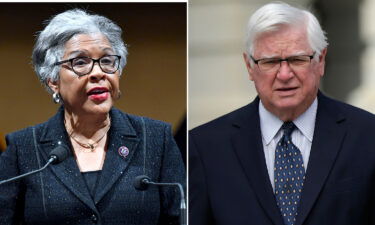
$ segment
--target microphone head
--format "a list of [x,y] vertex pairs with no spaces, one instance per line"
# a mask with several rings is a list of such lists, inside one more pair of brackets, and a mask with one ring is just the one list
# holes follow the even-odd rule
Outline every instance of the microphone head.
[[64,145],[60,144],[50,152],[49,157],[50,158],[54,158],[54,161],[53,159],[52,164],[57,164],[65,160],[69,155],[69,151],[67,147]]
[[133,184],[134,188],[140,191],[142,191],[147,190],[149,186],[148,182],[151,180],[148,176],[144,175],[139,175],[141,176],[137,176],[134,180]]

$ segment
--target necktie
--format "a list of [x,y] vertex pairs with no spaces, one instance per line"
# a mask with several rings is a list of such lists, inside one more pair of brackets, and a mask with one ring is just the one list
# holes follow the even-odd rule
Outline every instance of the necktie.
[[296,126],[291,122],[285,122],[282,127],[284,132],[276,147],[274,168],[275,194],[278,206],[284,221],[284,225],[291,225],[295,224],[297,214],[297,210],[301,195],[303,184],[305,177],[305,169],[303,163],[303,159],[300,151],[292,142],[291,135]]

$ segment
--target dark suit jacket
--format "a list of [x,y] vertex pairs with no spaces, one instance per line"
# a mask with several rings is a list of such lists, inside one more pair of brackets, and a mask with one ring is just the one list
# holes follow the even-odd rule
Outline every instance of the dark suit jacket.
[[[73,155],[59,164],[50,166],[42,172],[28,177],[18,182],[0,186],[0,224],[13,224],[20,221],[26,224],[46,224],[50,225],[65,224],[134,224],[144,225],[161,224],[178,224],[180,196],[178,190],[173,187],[163,188],[151,187],[146,191],[137,191],[133,186],[133,181],[136,176],[146,174],[154,181],[163,182],[179,182],[185,185],[185,176],[184,167],[180,153],[172,137],[170,126],[165,123],[141,117],[125,114],[114,108],[110,112],[112,122],[109,132],[108,149],[100,178],[94,198],[91,197]],[[28,172],[39,168],[46,163],[49,152],[54,148],[59,140],[71,148],[71,144],[65,129],[63,121],[64,112],[61,107],[59,111],[55,116],[45,123],[7,135],[8,149],[0,156],[0,180]],[[129,155],[125,157],[120,156],[118,150],[120,146],[126,146],[129,150]],[[32,135],[35,128],[35,141]]]
[[[283,225],[282,218],[278,209],[266,167],[261,135],[258,108],[259,100],[258,98],[250,104],[213,121],[192,130],[189,137],[190,171],[189,175],[190,219],[190,225]],[[318,106],[314,136],[297,218],[296,225],[364,225],[375,224],[374,188],[375,170],[375,116],[362,110],[318,94]]]

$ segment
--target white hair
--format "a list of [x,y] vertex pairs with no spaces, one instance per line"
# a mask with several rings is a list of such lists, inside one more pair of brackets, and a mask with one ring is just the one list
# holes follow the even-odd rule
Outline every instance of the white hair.
[[273,31],[277,31],[281,27],[286,25],[289,26],[305,26],[306,28],[307,36],[309,44],[313,51],[319,56],[324,48],[328,47],[327,38],[316,17],[311,12],[291,6],[282,2],[275,2],[264,5],[260,8],[250,17],[247,28],[246,43],[246,52],[249,57],[254,53],[254,46],[259,36],[263,33]]
[[51,93],[53,92],[48,85],[48,80],[55,81],[59,80],[60,67],[55,64],[57,62],[61,60],[64,54],[65,47],[65,43],[77,34],[90,34],[99,33],[104,35],[110,43],[115,53],[121,56],[119,72],[120,75],[126,64],[127,48],[121,37],[122,32],[121,28],[109,19],[103,16],[90,14],[80,9],[72,9],[59,14],[53,17],[52,20],[48,21],[48,25],[39,34],[33,50],[32,59],[34,69],[40,81],[47,89]]

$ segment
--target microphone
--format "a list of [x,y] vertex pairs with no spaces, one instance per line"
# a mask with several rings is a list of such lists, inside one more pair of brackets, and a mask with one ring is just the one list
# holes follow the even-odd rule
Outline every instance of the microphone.
[[159,183],[151,181],[151,180],[148,176],[144,175],[140,175],[135,178],[133,184],[134,188],[140,191],[144,191],[147,190],[150,185],[161,186],[177,186],[180,192],[181,197],[180,200],[180,223],[181,225],[185,225],[187,224],[186,217],[187,219],[186,210],[186,206],[183,188],[181,184],[179,183]]
[[52,163],[53,164],[57,164],[63,161],[68,157],[69,153],[69,151],[66,146],[60,144],[60,142],[59,141],[59,145],[51,151],[49,155],[49,159],[47,163],[41,168],[12,178],[6,180],[0,181],[0,185],[18,180],[24,177],[40,172],[45,169],[49,165]]

